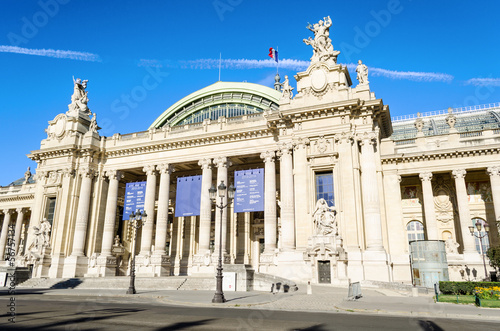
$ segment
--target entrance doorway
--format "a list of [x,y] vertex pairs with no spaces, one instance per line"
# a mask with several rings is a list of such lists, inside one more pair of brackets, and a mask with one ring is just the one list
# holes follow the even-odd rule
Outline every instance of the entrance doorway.
[[318,261],[318,282],[321,283],[331,283],[331,274],[330,261]]

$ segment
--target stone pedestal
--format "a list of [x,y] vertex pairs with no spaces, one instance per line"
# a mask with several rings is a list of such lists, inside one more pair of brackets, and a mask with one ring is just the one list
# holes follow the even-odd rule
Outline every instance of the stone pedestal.
[[369,280],[389,282],[390,281],[389,272],[389,266],[387,262],[387,254],[383,251],[370,251],[368,250],[362,253],[363,260],[364,272],[364,279]]
[[169,276],[171,275],[170,270],[171,265],[170,261],[170,257],[167,255],[163,255],[153,254],[151,257],[151,264],[153,267],[154,276],[156,277]]
[[49,277],[49,271],[51,264],[52,261],[51,256],[51,251],[50,247],[44,247],[42,250],[41,254],[34,259],[33,268],[33,272],[32,277],[34,278]]
[[88,258],[84,256],[70,256],[65,259],[64,263],[63,274],[63,278],[83,277],[87,273],[88,267]]

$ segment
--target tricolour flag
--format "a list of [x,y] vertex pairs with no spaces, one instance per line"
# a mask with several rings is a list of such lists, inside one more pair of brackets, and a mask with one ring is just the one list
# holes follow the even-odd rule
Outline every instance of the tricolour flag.
[[278,51],[274,49],[271,47],[269,50],[269,57],[273,58],[277,63],[278,61]]

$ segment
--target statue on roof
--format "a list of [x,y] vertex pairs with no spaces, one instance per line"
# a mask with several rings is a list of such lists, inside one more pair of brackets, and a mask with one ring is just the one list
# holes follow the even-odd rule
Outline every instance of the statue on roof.
[[368,78],[368,68],[365,64],[364,65],[360,59],[358,62],[358,65],[356,69],[357,75],[357,80],[359,81],[359,85],[366,85],[369,83]]
[[31,170],[30,172],[30,167],[28,167],[27,170],[24,175],[24,180],[23,184],[27,184],[32,175]]
[[312,62],[322,61],[326,61],[332,58],[335,64],[336,62],[337,56],[340,52],[334,50],[331,41],[329,37],[329,29],[332,24],[331,18],[328,16],[313,25],[309,24],[306,28],[314,33],[314,39],[310,37],[307,39],[303,39],[304,43],[313,47],[313,56],[311,59]]
[[289,79],[287,75],[285,75],[285,79],[283,83],[282,84],[282,98],[287,99],[292,99],[293,95],[293,92],[292,92],[294,88],[289,84]]
[[88,101],[88,92],[85,90],[87,86],[88,80],[83,80],[83,82],[80,78],[74,79],[73,77],[74,88],[74,92],[71,98],[71,103],[72,104],[68,105],[70,115],[76,115],[80,111],[88,115],[92,114],[91,113],[87,105]]
[[98,128],[96,120],[96,113],[93,113],[93,118],[91,120],[89,127],[89,131],[93,133],[97,133]]

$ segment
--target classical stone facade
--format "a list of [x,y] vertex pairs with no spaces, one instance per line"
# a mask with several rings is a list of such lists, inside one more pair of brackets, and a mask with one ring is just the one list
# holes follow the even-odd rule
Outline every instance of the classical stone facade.
[[[123,135],[99,136],[96,116],[87,107],[87,81],[76,80],[68,112],[57,115],[48,125],[46,139],[28,156],[38,163],[35,176],[0,190],[1,229],[0,250],[3,260],[7,244],[9,224],[14,227],[16,263],[21,266],[32,266],[34,277],[116,276],[128,274],[133,232],[126,221],[122,221],[126,182],[147,181],[144,209],[149,217],[137,237],[137,276],[154,276],[214,274],[219,241],[222,245],[224,263],[245,265],[255,271],[297,280],[338,284],[362,280],[412,282],[409,252],[409,240],[446,240],[450,279],[460,279],[463,268],[482,270],[482,258],[468,228],[475,222],[486,222],[491,227],[486,244],[499,245],[500,203],[500,107],[479,107],[391,120],[389,109],[370,89],[367,67],[359,61],[356,87],[352,82],[346,66],[339,64],[327,32],[332,22],[327,18],[311,28],[316,37],[304,41],[315,49],[310,66],[296,75],[296,96],[288,83],[276,89],[249,83],[218,82],[184,97],[161,114],[148,130]],[[221,215],[215,212],[207,191],[213,183],[233,183],[235,170],[264,168],[264,211],[235,213],[232,201]],[[202,175],[199,216],[175,217],[176,179],[193,175]],[[45,218],[50,226],[40,230]]]

